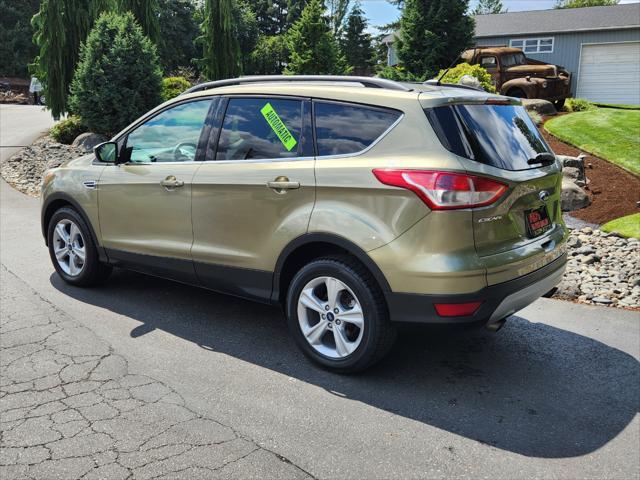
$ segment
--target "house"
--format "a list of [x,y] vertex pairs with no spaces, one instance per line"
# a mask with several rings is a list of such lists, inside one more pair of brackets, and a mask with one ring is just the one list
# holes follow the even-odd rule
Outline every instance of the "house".
[[[551,64],[562,65],[572,73],[572,91],[574,96],[598,102],[633,104],[640,104],[640,3],[609,6],[513,12],[476,16],[475,45],[480,46],[508,46],[521,48],[528,57]],[[390,34],[382,40],[388,45],[388,65],[395,65],[398,61],[393,45],[397,34]]]

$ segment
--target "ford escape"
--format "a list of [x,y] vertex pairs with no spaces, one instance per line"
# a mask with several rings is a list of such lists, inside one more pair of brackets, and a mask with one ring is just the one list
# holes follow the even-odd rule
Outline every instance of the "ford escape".
[[342,372],[362,370],[382,358],[392,345],[398,323],[466,324],[499,329],[506,318],[558,285],[566,264],[565,244],[566,232],[560,213],[561,166],[517,99],[492,95],[466,87],[426,84],[402,84],[373,77],[252,77],[201,84],[154,109],[89,154],[45,173],[42,189],[42,229],[55,270],[69,285],[88,286],[102,281],[117,266],[283,307],[293,338],[305,354],[323,366]]

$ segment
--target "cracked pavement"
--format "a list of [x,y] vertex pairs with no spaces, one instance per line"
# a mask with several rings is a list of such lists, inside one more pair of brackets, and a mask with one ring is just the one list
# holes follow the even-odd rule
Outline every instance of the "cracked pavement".
[[232,428],[191,410],[180,395],[169,386],[149,376],[130,373],[126,359],[114,353],[111,347],[86,328],[78,324],[2,267],[0,339],[0,478],[119,479],[277,478],[290,479],[311,478],[308,474],[288,461],[240,434]]
[[[115,480],[125,475],[185,478],[293,478],[306,475],[326,479],[519,479],[640,479],[640,319],[638,313],[542,298],[510,319],[500,333],[472,332],[411,331],[402,336],[388,358],[362,375],[340,376],[319,369],[309,363],[290,340],[280,310],[131,272],[116,271],[108,283],[97,289],[79,289],[64,284],[53,270],[40,233],[38,200],[20,194],[0,180],[0,283],[5,294],[0,295],[0,386],[0,404],[12,417],[0,411],[0,479],[72,477],[77,474]],[[46,122],[39,110],[0,107],[0,144],[28,144]],[[11,149],[2,147],[0,160],[11,155]],[[4,355],[6,347],[21,359]]]

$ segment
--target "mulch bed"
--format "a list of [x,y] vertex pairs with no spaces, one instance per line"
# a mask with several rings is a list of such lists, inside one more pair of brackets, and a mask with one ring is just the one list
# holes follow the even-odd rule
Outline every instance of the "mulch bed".
[[577,156],[582,153],[586,154],[585,164],[587,177],[590,183],[587,189],[592,199],[591,206],[570,212],[571,216],[591,223],[602,224],[619,217],[640,212],[637,203],[640,199],[640,178],[622,169],[614,164],[582,151],[561,141],[547,132],[541,125],[540,130],[542,134],[554,153],[562,155]]

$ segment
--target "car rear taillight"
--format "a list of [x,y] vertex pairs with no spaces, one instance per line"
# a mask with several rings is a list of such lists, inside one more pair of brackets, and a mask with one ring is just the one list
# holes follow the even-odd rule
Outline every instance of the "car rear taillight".
[[374,174],[379,181],[385,184],[411,190],[419,196],[427,205],[432,210],[458,209],[484,206],[494,203],[506,192],[507,188],[505,184],[487,178],[460,173],[441,171],[398,169],[388,169],[373,169]]
[[472,316],[478,309],[483,302],[469,302],[467,303],[448,304],[438,303],[434,304],[437,314],[442,317],[468,316]]

